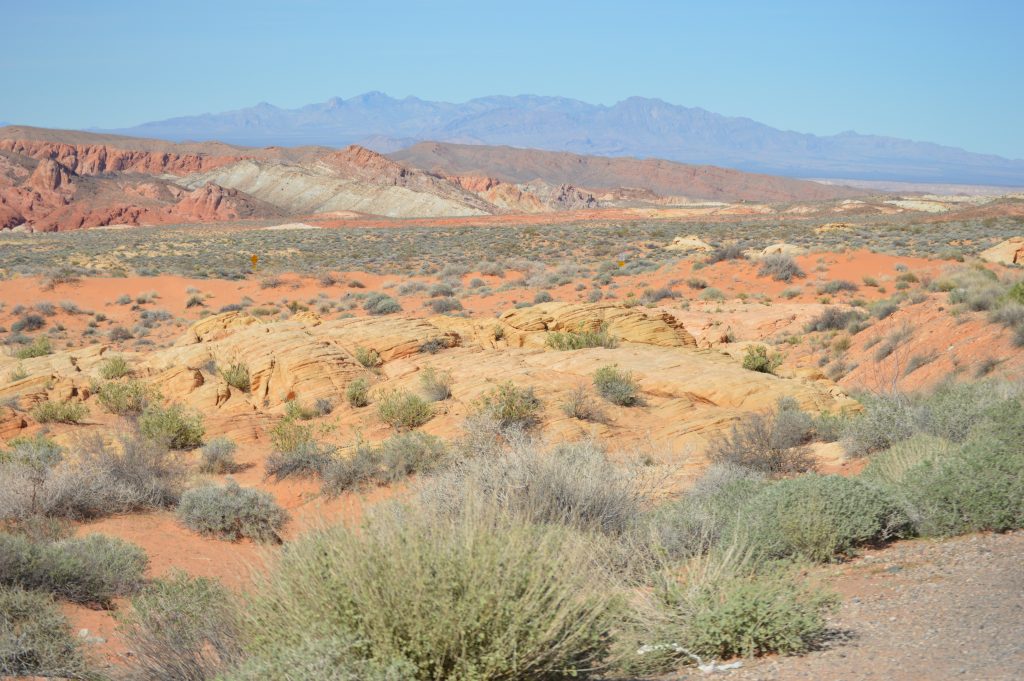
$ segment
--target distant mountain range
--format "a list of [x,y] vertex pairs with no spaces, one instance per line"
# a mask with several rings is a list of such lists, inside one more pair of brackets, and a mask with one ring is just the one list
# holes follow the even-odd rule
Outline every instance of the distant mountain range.
[[377,91],[346,99],[336,98],[294,109],[284,109],[265,103],[235,111],[174,118],[106,132],[170,140],[211,140],[253,146],[317,144],[336,147],[357,143],[386,154],[425,141],[512,146],[593,155],[667,159],[686,163],[709,164],[755,172],[798,177],[1009,185],[1024,186],[1024,162],[930,143],[847,132],[826,137],[776,129],[747,118],[728,117],[701,109],[673,105],[657,99],[633,97],[611,106],[594,105],[573,99],[524,95],[483,97],[462,103],[433,102],[413,97],[395,99]]

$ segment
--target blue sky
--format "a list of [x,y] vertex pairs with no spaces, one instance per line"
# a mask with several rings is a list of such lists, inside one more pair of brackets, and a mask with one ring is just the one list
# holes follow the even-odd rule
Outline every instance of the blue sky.
[[174,116],[247,107],[263,100],[286,108],[372,90],[455,102],[490,94],[559,95],[607,105],[634,94],[754,119],[781,128],[826,135],[848,130],[935,142],[1024,159],[1024,4],[1021,0],[806,2],[645,2],[641,0],[570,2],[335,2],[304,0],[278,3],[234,0],[121,2],[27,2],[0,0],[4,37],[0,61],[0,120],[51,127],[121,127]]

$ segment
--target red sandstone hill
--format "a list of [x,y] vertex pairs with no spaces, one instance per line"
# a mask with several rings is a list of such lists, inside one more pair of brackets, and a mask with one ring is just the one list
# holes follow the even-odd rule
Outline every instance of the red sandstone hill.
[[542,213],[630,205],[662,205],[673,198],[768,201],[828,200],[856,195],[857,190],[704,166],[690,166],[666,161],[592,157],[500,147],[422,144],[388,157],[356,145],[339,150],[322,147],[283,147],[249,148],[214,142],[178,143],[81,132],[11,126],[0,129],[0,229],[18,227],[34,231],[58,231],[116,224],[140,225],[284,218],[346,210],[394,218],[480,216],[513,213]]
[[483,175],[507,182],[522,183],[538,180],[551,184],[569,184],[595,190],[612,190],[620,188],[643,189],[660,196],[723,201],[743,200],[768,202],[825,200],[864,195],[864,190],[752,173],[705,165],[692,165],[657,159],[594,156],[508,147],[424,142],[388,155],[394,160],[429,171],[450,175]]

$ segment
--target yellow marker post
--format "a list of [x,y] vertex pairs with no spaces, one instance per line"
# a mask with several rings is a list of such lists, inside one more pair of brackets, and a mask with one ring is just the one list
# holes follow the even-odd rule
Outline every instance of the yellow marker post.
[[250,259],[252,264],[253,269],[255,270],[257,266],[259,260],[259,256],[255,254],[253,254]]
[[624,261],[618,261],[618,267],[620,268],[624,267],[625,263]]

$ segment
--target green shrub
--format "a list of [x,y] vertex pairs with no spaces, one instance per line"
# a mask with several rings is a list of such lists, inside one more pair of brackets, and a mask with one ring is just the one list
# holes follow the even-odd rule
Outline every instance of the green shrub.
[[577,331],[557,332],[549,332],[546,337],[546,345],[555,350],[565,351],[596,347],[615,348],[618,344],[618,339],[608,333],[606,325],[596,330],[585,330],[581,328]]
[[172,449],[191,449],[201,445],[205,431],[200,414],[187,412],[183,407],[176,405],[164,407],[154,405],[146,408],[138,419],[138,427],[143,436],[158,442],[164,443]]
[[793,654],[805,652],[824,640],[827,630],[825,614],[838,604],[837,598],[806,584],[797,573],[779,569],[760,574],[733,576],[702,585],[684,599],[674,594],[669,595],[669,602],[677,607],[684,606],[691,613],[686,622],[684,638],[686,649],[705,658],[722,659],[770,654]]
[[613,404],[621,406],[634,406],[641,403],[638,384],[633,377],[631,372],[619,370],[614,364],[597,369],[593,376],[593,383],[599,394]]
[[235,598],[215,580],[190,577],[180,571],[164,579],[154,581],[131,599],[132,608],[118,614],[118,630],[133,653],[128,664],[132,677],[154,681],[199,681],[218,678],[229,670],[239,658],[240,623]]
[[409,432],[396,435],[375,446],[360,441],[349,456],[335,458],[323,468],[323,491],[331,496],[369,484],[391,484],[402,480],[410,475],[432,472],[448,463],[449,455],[444,442],[438,438],[421,432]]
[[231,364],[229,368],[220,372],[222,377],[228,385],[244,392],[249,392],[251,388],[251,380],[249,370],[247,365],[241,363]]
[[311,439],[307,441],[297,441],[293,448],[284,450],[275,449],[265,460],[265,470],[267,475],[273,477],[278,481],[288,477],[309,477],[320,476],[335,460],[335,448],[329,445],[318,443]]
[[532,387],[521,388],[509,381],[499,385],[483,396],[476,406],[477,413],[492,419],[503,429],[514,428],[531,428],[539,423],[542,403],[536,396]]
[[747,347],[742,364],[743,368],[756,372],[773,374],[783,361],[781,354],[777,353],[769,353],[765,345],[751,345]]
[[39,357],[51,354],[52,350],[51,344],[48,338],[44,336],[39,336],[30,344],[18,349],[14,354],[15,358],[21,360]]
[[398,430],[415,428],[428,422],[434,415],[433,409],[430,404],[420,397],[402,390],[397,390],[386,391],[377,398],[377,410],[380,420]]
[[229,540],[248,538],[261,542],[280,542],[280,531],[287,519],[287,514],[274,500],[269,492],[252,488],[242,488],[234,481],[229,479],[224,487],[206,486],[191,489],[182,494],[177,511],[178,517],[185,526],[199,533],[214,535]]
[[97,397],[102,407],[111,413],[124,416],[141,414],[150,404],[159,401],[160,395],[156,390],[137,380],[133,380],[125,382],[107,382],[101,385],[97,393]]
[[909,532],[909,519],[896,500],[880,488],[859,480],[830,475],[809,474],[800,477],[778,481],[755,496],[742,511],[743,523],[747,525],[750,539],[758,552],[768,557],[799,557],[809,560],[823,562],[848,553],[858,546],[882,542]]
[[314,442],[313,426],[300,424],[295,419],[285,416],[270,431],[270,439],[274,450],[278,452],[292,452],[309,443]]
[[228,438],[224,437],[218,437],[209,441],[202,447],[199,468],[201,472],[209,474],[222,474],[235,472],[240,468],[234,459],[234,454],[237,449],[236,443]]
[[731,537],[739,522],[738,515],[747,502],[767,484],[764,475],[748,468],[725,464],[712,464],[690,488],[677,499],[658,505],[650,515],[648,521],[655,545],[671,559],[701,556]]
[[536,446],[516,447],[499,457],[480,456],[460,461],[428,482],[420,491],[420,499],[424,506],[444,516],[456,516],[475,510],[482,505],[501,515],[541,524],[560,524],[587,531],[594,531],[613,536],[625,535],[638,527],[645,504],[645,489],[636,474],[609,461],[604,451],[591,442],[565,443],[547,452]]
[[420,384],[423,391],[429,400],[434,401],[442,401],[448,399],[451,395],[452,375],[450,371],[438,371],[432,367],[425,367],[420,374]]
[[76,424],[81,422],[89,413],[88,407],[83,402],[70,400],[58,402],[50,400],[46,400],[35,405],[30,411],[30,415],[39,423],[55,423]]
[[354,351],[354,355],[358,363],[367,368],[373,368],[382,365],[382,359],[377,351],[371,348],[367,348],[359,345]]
[[106,380],[111,380],[123,377],[131,373],[131,369],[126,360],[121,355],[115,355],[108,358],[101,363],[99,370],[100,376]]
[[0,586],[0,676],[7,678],[38,676],[77,678],[85,678],[88,672],[80,645],[71,635],[70,624],[48,594],[24,590],[16,587]]
[[797,264],[794,258],[788,254],[775,253],[763,257],[760,261],[759,276],[768,276],[777,281],[789,282],[795,278],[801,278],[806,276]]
[[389,296],[378,292],[368,294],[363,304],[363,309],[372,315],[383,315],[396,313],[402,310],[399,303]]
[[286,678],[297,667],[317,669],[316,678],[348,678],[354,668],[361,671],[350,678],[458,681],[560,679],[586,677],[602,666],[609,647],[609,636],[622,608],[621,592],[600,575],[586,545],[559,527],[499,522],[482,514],[468,513],[445,523],[413,511],[394,511],[371,516],[361,528],[336,527],[307,534],[284,551],[270,576],[254,590],[247,608],[249,669],[256,668],[267,678]]
[[346,387],[346,399],[351,406],[355,408],[366,407],[369,403],[369,382],[364,378],[357,378],[350,382]]
[[50,543],[33,541],[27,537],[0,533],[0,581],[3,585],[43,591],[74,602],[110,607],[113,598],[130,594],[140,588],[148,560],[143,550],[134,545],[116,538],[95,534],[80,538],[69,538]]

